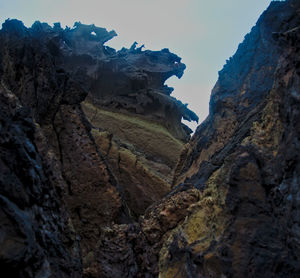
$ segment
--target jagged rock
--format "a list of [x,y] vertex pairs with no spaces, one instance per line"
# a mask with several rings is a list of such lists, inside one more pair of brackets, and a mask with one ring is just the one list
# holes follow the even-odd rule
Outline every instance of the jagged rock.
[[[13,277],[81,277],[82,270],[80,249],[78,240],[62,198],[63,183],[49,156],[43,152],[39,153],[39,149],[35,143],[35,136],[39,135],[30,115],[30,110],[22,106],[15,95],[4,86],[0,84],[0,102],[1,106],[0,117],[0,224],[1,235],[0,240],[1,245],[0,258],[0,263],[3,273],[8,273]],[[38,146],[42,149],[42,141]]]
[[[142,275],[150,277],[156,276],[158,271],[160,277],[297,277],[299,272],[299,181],[299,106],[299,42],[300,34],[299,1],[287,1],[285,2],[273,2],[240,46],[237,52],[220,73],[219,80],[212,94],[210,116],[198,129],[196,133],[181,155],[174,180],[174,188],[168,196],[149,208],[135,229],[134,245],[142,243],[145,257],[151,257],[154,261],[146,260],[147,270],[137,270],[137,265],[144,265],[131,255],[133,274],[128,273],[129,265],[123,273],[128,277]],[[123,240],[123,252],[131,250],[131,254],[141,254],[132,250],[132,245],[125,247],[132,239],[125,240],[124,231],[130,227],[116,226],[110,232],[112,242]],[[189,199],[184,210],[173,205],[166,210],[167,204],[182,203],[181,198],[192,191],[195,197]],[[147,240],[137,237],[141,228]],[[114,264],[105,260],[105,266],[113,268]],[[110,250],[110,256],[114,257],[117,252]],[[159,270],[152,266],[158,263]],[[105,246],[111,246],[108,239]],[[175,214],[170,213],[175,207]],[[149,247],[153,253],[148,253]],[[104,277],[112,277],[108,274]]]
[[[98,240],[99,226],[108,224],[114,221],[118,223],[127,222],[129,218],[128,209],[121,196],[122,194],[120,188],[99,151],[91,134],[89,124],[80,106],[80,102],[86,97],[87,93],[81,82],[81,78],[77,79],[75,74],[69,74],[55,63],[55,57],[48,48],[47,32],[52,36],[52,31],[48,25],[35,23],[32,29],[26,29],[21,22],[14,20],[5,22],[0,33],[1,82],[8,92],[19,101],[19,105],[24,111],[28,111],[26,116],[36,124],[38,136],[34,136],[34,130],[30,142],[32,146],[37,146],[37,153],[41,156],[44,163],[50,167],[49,172],[33,190],[41,193],[32,197],[37,199],[39,205],[42,209],[43,194],[53,186],[57,187],[62,198],[60,206],[54,193],[49,197],[50,192],[45,195],[56,210],[60,211],[59,207],[67,205],[64,218],[71,216],[72,221],[68,220],[74,227],[72,232],[79,235],[81,250],[77,255],[78,259],[78,268],[62,262],[71,274],[76,270],[77,275],[81,276],[81,252],[84,257],[92,249]],[[66,227],[57,231],[56,225],[63,225],[67,220],[62,219],[63,223],[56,222],[52,223],[48,220],[52,226],[53,233],[58,233],[53,238],[53,246],[62,244],[60,238],[69,237]],[[24,168],[24,175],[27,170],[28,177],[20,177],[22,183],[30,184],[40,177],[29,168]],[[57,253],[56,257],[66,256],[66,260],[71,260],[73,251],[64,250],[65,254]],[[20,274],[27,267],[20,257]],[[45,261],[49,274],[56,273],[48,265],[49,261]],[[37,271],[28,272],[28,277],[36,276]],[[42,248],[48,248],[48,244],[41,247],[41,252],[48,253]],[[10,169],[14,175],[16,165]],[[47,185],[47,180],[52,180],[53,184]],[[37,38],[37,30],[43,34]],[[42,255],[40,261],[37,257],[37,265],[41,263]],[[42,165],[35,166],[42,171]],[[24,167],[30,162],[24,161]],[[62,235],[65,229],[68,235]],[[35,173],[36,177],[28,178]],[[29,208],[29,216],[33,213]],[[51,206],[48,211],[51,215]],[[33,200],[30,205],[35,205]]]
[[[300,266],[297,259],[300,254],[298,217],[299,213],[297,197],[299,193],[299,126],[298,121],[299,109],[297,96],[299,89],[299,44],[300,8],[298,0],[297,1],[272,2],[269,8],[260,18],[257,24],[219,74],[219,79],[212,93],[210,104],[210,114],[204,123],[200,125],[191,141],[185,148],[177,167],[174,183],[191,183],[202,191],[200,200],[182,225],[178,226],[165,244],[160,255],[160,277],[173,277],[171,273],[177,273],[177,277],[297,277]],[[177,248],[172,251],[173,245]]]
[[[185,146],[176,167],[172,188],[169,192],[172,170],[187,134],[180,124],[181,116],[197,119],[186,107],[170,97],[170,89],[164,86],[164,81],[171,75],[182,75],[184,68],[178,57],[167,50],[156,52],[144,51],[135,44],[129,49],[123,49],[118,52],[102,45],[116,34],[91,25],[75,24],[74,28],[62,29],[58,23],[52,28],[46,24],[37,22],[29,29],[17,20],[7,21],[0,32],[0,115],[0,211],[1,237],[0,266],[15,277],[246,277],[298,277],[300,270],[299,174],[300,156],[299,94],[300,88],[300,3],[295,0],[283,1],[273,1],[233,56],[219,73],[219,79],[211,95],[209,116],[198,128],[194,136]],[[166,145],[162,150],[156,140]]]
[[[21,25],[14,29],[20,30],[24,33],[29,33],[43,41],[52,55],[56,64],[66,70],[78,83],[78,78],[84,79],[82,83],[89,88],[90,95],[89,100],[96,105],[129,113],[140,114],[163,125],[176,137],[181,140],[187,140],[191,131],[180,122],[182,118],[191,121],[198,121],[197,115],[180,102],[170,95],[173,90],[164,84],[167,79],[174,75],[180,78],[183,74],[185,67],[180,58],[166,49],[159,51],[143,51],[134,44],[130,49],[123,49],[117,52],[103,44],[117,35],[114,31],[108,32],[103,28],[96,27],[92,25],[85,25],[77,22],[72,29],[62,29],[58,24],[52,28],[45,23],[35,22],[30,30]],[[11,27],[3,27],[4,31]]]
[[157,277],[159,273],[159,267],[158,263],[159,257],[159,253],[170,232],[180,223],[182,223],[186,215],[191,204],[196,203],[199,199],[199,192],[191,186],[178,191],[168,195],[160,202],[148,208],[143,217],[141,217],[139,223],[124,225],[115,225],[103,228],[97,246],[96,252],[91,255],[90,261],[86,261],[85,270],[86,277]]
[[[185,67],[180,61],[179,57],[165,49],[161,51],[143,51],[139,48],[123,49],[117,53],[103,45],[107,41],[116,35],[114,31],[108,32],[103,28],[75,23],[74,28],[62,29],[58,23],[52,28],[46,23],[35,22],[28,30],[20,21],[13,20],[4,22],[2,32],[3,81],[20,99],[22,104],[32,108],[33,116],[43,129],[55,154],[63,165],[63,172],[69,188],[86,186],[84,178],[75,178],[73,171],[82,177],[86,171],[96,172],[98,166],[86,167],[89,163],[84,152],[92,152],[91,161],[96,162],[95,148],[103,151],[102,145],[92,146],[99,143],[97,129],[108,131],[113,135],[119,151],[106,155],[110,174],[115,176],[117,182],[133,215],[137,216],[143,213],[147,207],[167,193],[175,164],[183,145],[182,140],[188,139],[188,133],[181,123],[181,117],[197,119],[196,115],[180,102],[169,96],[171,91],[164,85],[165,80],[174,74],[180,77]],[[136,77],[143,83],[143,90],[130,85]],[[84,146],[79,142],[84,136],[92,138],[89,147]],[[109,97],[124,106],[104,105]],[[157,115],[148,109],[142,107],[140,103],[151,104],[157,111]],[[96,173],[90,182],[95,185],[95,180],[107,180]],[[83,104],[84,114],[78,105],[89,93],[88,101]],[[157,94],[155,103],[149,98],[149,94]],[[94,111],[102,111],[98,117],[94,117]],[[137,99],[132,103],[133,96],[133,92]],[[169,122],[176,118],[176,123]],[[127,165],[133,165],[130,170]],[[127,117],[133,121],[126,121]],[[107,109],[111,112],[109,117]],[[113,199],[118,199],[115,195]],[[85,199],[79,194],[80,198]]]
[[[89,259],[95,251],[101,230],[112,225],[131,222],[144,212],[146,208],[163,197],[169,190],[174,166],[183,144],[174,129],[165,127],[160,123],[166,115],[161,115],[159,120],[144,110],[121,113],[98,104],[105,99],[98,98],[95,105],[91,103],[94,99],[95,82],[100,79],[95,74],[106,74],[105,69],[112,71],[109,61],[113,56],[116,63],[127,63],[122,70],[125,77],[123,85],[131,81],[142,66],[144,58],[150,56],[154,59],[149,65],[145,59],[145,69],[152,70],[152,84],[148,89],[167,90],[162,79],[175,74],[181,77],[185,66],[179,63],[180,58],[166,50],[158,52],[144,51],[140,48],[128,50],[124,49],[118,55],[114,50],[102,45],[116,34],[94,26],[75,23],[74,28],[62,29],[58,23],[52,28],[46,23],[35,22],[31,28],[26,28],[19,20],[6,20],[0,33],[0,77],[2,86],[3,106],[15,105],[21,111],[26,111],[25,118],[32,121],[31,138],[18,143],[21,149],[27,141],[32,145],[43,164],[36,166],[46,172],[42,181],[31,190],[42,191],[33,196],[30,205],[36,204],[38,208],[44,209],[41,194],[53,187],[53,193],[47,193],[45,198],[55,207],[46,208],[56,214],[61,220],[56,222],[45,211],[45,216],[55,233],[48,246],[43,240],[35,240],[33,234],[40,223],[33,209],[25,207],[26,213],[18,212],[14,220],[21,225],[27,213],[33,217],[31,225],[35,227],[19,232],[24,234],[25,241],[20,248],[16,248],[18,237],[14,239],[16,243],[9,248],[4,245],[2,263],[22,276],[49,275],[64,276],[62,266],[73,277],[82,276],[81,257],[86,269],[83,275],[90,275]],[[34,182],[34,177],[28,179],[22,176],[18,187],[24,199],[17,194],[12,201],[11,208],[28,199],[22,192],[24,184]],[[3,231],[7,230],[4,240],[4,244],[19,231],[18,225],[12,226],[3,215]],[[105,126],[103,114],[100,120],[91,118],[87,107],[111,114]],[[123,139],[116,130],[126,122],[131,124],[132,131]],[[175,105],[174,115],[178,114],[181,103],[165,94],[165,99]],[[21,247],[26,250],[28,241],[28,256],[13,257],[19,252]],[[10,194],[3,174],[3,198]],[[24,175],[27,170],[29,177],[34,174],[29,164],[24,166]],[[113,119],[112,114],[116,115],[120,120],[115,119],[114,130],[109,129]],[[103,136],[107,124],[107,131],[112,131],[111,138]],[[65,258],[58,267],[57,258],[63,254]],[[82,108],[81,103],[86,97],[90,93],[89,100]],[[49,256],[47,248],[52,244],[54,251]],[[164,110],[166,105],[161,102],[156,108]],[[19,124],[21,129],[27,129],[26,121]],[[185,113],[192,113],[183,105],[180,109]],[[3,114],[3,121],[15,116]],[[14,166],[11,170],[11,175],[18,175]],[[176,128],[182,128],[179,116]],[[23,135],[11,132],[11,138]],[[140,102],[144,102],[142,92],[138,97]],[[54,250],[61,244],[61,253]],[[137,140],[138,135],[143,135],[144,140]],[[3,154],[8,146],[3,142]],[[5,99],[14,99],[13,105]],[[160,150],[152,146],[161,144]],[[13,160],[14,150],[9,150]],[[12,160],[3,162],[14,165]],[[110,145],[110,150],[105,149],[106,144]],[[60,230],[56,231],[56,225],[60,225]],[[34,266],[28,265],[35,260]],[[15,253],[9,253],[16,247]],[[23,164],[30,163],[23,159]],[[183,133],[186,140],[187,133]],[[172,116],[169,110],[168,116]]]

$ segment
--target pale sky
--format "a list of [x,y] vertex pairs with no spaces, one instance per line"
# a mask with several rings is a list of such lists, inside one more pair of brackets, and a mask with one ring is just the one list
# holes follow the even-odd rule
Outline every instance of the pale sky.
[[[186,64],[187,68],[183,77],[179,80],[175,77],[170,78],[166,83],[175,89],[172,95],[183,102],[199,116],[200,122],[204,120],[208,113],[208,108],[210,93],[217,79],[219,70],[221,70],[227,59],[234,54],[239,44],[254,25],[260,15],[270,4],[271,0],[80,0],[0,0],[0,20],[1,24],[8,18],[16,18],[23,21],[28,28],[36,19],[51,25],[55,22],[61,22],[62,26],[69,25],[71,28],[76,21],[86,24],[90,24],[116,31],[119,35],[106,44],[118,50],[124,46],[129,48],[134,41],[146,45],[146,49],[155,50],[167,48],[182,58],[182,62]],[[195,128],[196,124],[190,127]]]

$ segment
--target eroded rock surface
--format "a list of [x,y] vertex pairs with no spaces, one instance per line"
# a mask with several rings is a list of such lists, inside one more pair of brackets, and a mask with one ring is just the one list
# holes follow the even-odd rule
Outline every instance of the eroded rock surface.
[[[297,277],[299,272],[299,182],[299,132],[298,128],[299,106],[299,65],[300,7],[298,1],[273,2],[240,46],[237,52],[226,64],[213,91],[210,104],[210,114],[205,122],[199,126],[191,141],[186,145],[177,166],[173,187],[170,193],[159,202],[150,207],[134,229],[134,244],[125,247],[133,238],[124,241],[124,231],[130,234],[130,226],[115,226],[103,240],[108,247],[108,241],[123,242],[121,246],[132,254],[140,254],[133,246],[144,243],[143,253],[147,259],[148,271],[137,267],[143,264],[135,257],[130,254],[132,264],[125,269],[132,269],[132,273],[125,272],[127,277],[143,276],[158,277]],[[113,269],[115,264],[105,259],[104,265]],[[117,253],[110,249],[109,257],[115,257]],[[141,229],[143,237],[136,236]],[[186,205],[178,208],[177,203]],[[188,201],[181,200],[186,195]],[[158,264],[158,269],[151,267]]]
[[[300,270],[300,203],[299,199],[300,149],[299,103],[300,99],[300,1],[273,1],[233,56],[219,73],[219,79],[211,94],[210,113],[181,152],[188,134],[180,122],[181,117],[196,119],[195,115],[179,102],[169,96],[171,90],[163,85],[170,75],[181,76],[185,67],[177,56],[166,50],[158,52],[144,51],[135,45],[117,52],[103,44],[117,34],[95,26],[76,23],[73,29],[62,29],[57,23],[53,28],[38,22],[28,29],[19,21],[7,21],[0,32],[0,101],[1,105],[0,118],[1,245],[0,258],[1,267],[17,277],[216,277],[298,277]],[[174,176],[171,172],[181,151]]]
[[64,184],[48,149],[43,149],[43,143],[42,139],[36,146],[35,142],[35,136],[39,136],[31,117],[30,110],[22,106],[15,95],[4,86],[0,84],[0,101],[1,105],[0,120],[0,221],[1,238],[0,264],[3,272],[14,277],[81,277],[82,269],[79,241],[63,199]]
[[[20,196],[7,196],[9,190],[14,190],[16,186],[21,192],[28,187],[30,199],[21,209],[25,210],[29,223],[23,224],[24,228],[29,224],[28,231],[32,230],[31,238],[26,240],[24,244],[25,248],[27,244],[42,244],[40,255],[33,250],[37,262],[35,263],[24,248],[24,257],[16,257],[16,267],[24,277],[35,277],[38,273],[39,264],[46,268],[45,277],[73,276],[73,272],[80,277],[82,272],[81,259],[96,245],[100,225],[106,225],[114,221],[118,223],[128,222],[129,216],[128,210],[121,196],[121,190],[101,155],[91,134],[89,124],[81,110],[80,103],[86,97],[87,93],[81,82],[76,76],[68,73],[55,63],[55,57],[49,49],[49,42],[36,30],[40,25],[36,24],[30,29],[25,28],[21,22],[13,20],[5,23],[0,33],[1,61],[1,96],[15,100],[15,105],[21,111],[28,111],[24,115],[25,124],[18,124],[18,118],[7,114],[7,121],[3,115],[2,125],[12,122],[19,130],[15,136],[13,131],[6,131],[12,138],[24,137],[22,141],[14,143],[5,143],[7,136],[3,136],[3,155],[8,152],[3,163],[11,171],[11,175],[19,176],[18,172],[24,173],[19,178],[19,186],[10,184],[4,173],[1,177],[3,194],[11,202],[11,206],[17,206],[26,201]],[[3,239],[13,251],[23,237],[16,232],[12,227]],[[43,251],[45,255],[62,261],[60,269],[48,259],[43,262]],[[72,245],[66,240],[73,235],[78,240],[72,239],[76,244],[80,243],[81,248],[74,251]],[[26,132],[21,133],[24,127],[27,131],[26,119],[32,120],[27,141]],[[39,226],[45,231],[47,237],[38,234]],[[30,267],[36,267],[35,271],[27,270],[26,261]],[[43,209],[47,210],[50,216],[45,212],[46,220],[43,220]],[[26,144],[31,148],[20,153]],[[10,242],[13,233],[16,233],[15,240]],[[12,215],[18,215],[17,209]],[[14,222],[20,222],[11,216]],[[78,262],[72,262],[73,256]],[[63,260],[69,260],[69,266]],[[7,108],[5,101],[2,107]],[[21,154],[25,159],[20,159]],[[36,209],[38,214],[33,214]],[[57,245],[58,251],[54,252]],[[50,226],[49,230],[46,225]]]
[[[130,50],[123,49],[118,53],[103,44],[117,34],[95,26],[75,23],[74,28],[62,29],[58,23],[52,28],[45,23],[35,22],[31,28],[26,28],[21,21],[7,20],[3,25],[0,35],[1,116],[2,141],[1,146],[1,196],[3,202],[1,263],[4,268],[22,277],[81,277],[83,263],[85,276],[92,275],[93,259],[98,251],[97,247],[102,231],[113,225],[131,223],[151,205],[169,192],[174,166],[189,132],[181,123],[181,117],[198,118],[180,102],[169,96],[172,90],[163,84],[167,78],[173,75],[181,76],[185,67],[177,56],[166,50],[154,52],[137,49],[134,45]],[[144,70],[143,77],[146,81],[142,88],[136,86],[135,81]],[[161,94],[155,98],[155,105],[144,95]],[[114,105],[108,100],[109,96],[114,99]],[[152,112],[148,105],[158,110]],[[102,272],[96,267],[98,277]],[[88,100],[82,104],[88,95]]]
[[[210,104],[210,114],[204,123],[198,127],[196,133],[182,155],[178,165],[175,177],[175,183],[190,183],[200,189],[202,197],[186,220],[173,233],[164,247],[160,257],[161,277],[173,277],[171,273],[177,273],[179,277],[297,277],[300,266],[298,260],[300,254],[299,237],[299,204],[297,197],[299,193],[299,130],[298,125],[299,105],[297,96],[299,91],[299,44],[300,8],[298,0],[297,1],[272,2],[269,8],[260,18],[257,24],[219,74],[219,79],[212,93]],[[178,246],[176,252],[177,256],[169,257],[172,244]]]
[[[114,31],[108,32],[104,28],[100,28],[93,25],[85,25],[78,22],[71,28],[62,29],[58,23],[52,28],[45,23],[35,22],[31,28],[24,31],[43,42],[50,52],[56,65],[64,69],[85,87],[89,90],[89,101],[98,106],[128,113],[138,114],[163,125],[177,138],[181,140],[188,140],[191,130],[181,122],[182,117],[190,121],[198,121],[198,117],[181,102],[170,96],[173,89],[164,84],[169,77],[174,75],[180,78],[183,74],[185,67],[180,58],[166,49],[159,51],[142,50],[136,47],[136,43],[129,49],[124,48],[117,51],[103,44],[117,35]],[[18,27],[21,29],[26,27]]]

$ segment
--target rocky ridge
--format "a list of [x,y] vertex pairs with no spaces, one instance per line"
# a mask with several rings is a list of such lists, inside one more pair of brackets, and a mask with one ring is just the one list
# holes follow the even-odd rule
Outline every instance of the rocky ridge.
[[[185,67],[177,56],[165,49],[160,52],[143,51],[134,47],[117,52],[103,44],[117,34],[95,26],[75,23],[74,28],[63,29],[56,23],[53,28],[44,23],[35,22],[31,28],[26,28],[21,21],[7,19],[0,32],[1,106],[5,108],[1,119],[2,145],[1,159],[3,171],[1,176],[2,196],[8,203],[3,208],[2,246],[3,250],[1,260],[7,269],[14,271],[20,269],[19,276],[26,277],[35,275],[48,276],[82,276],[82,257],[85,269],[94,253],[102,229],[113,224],[131,223],[149,206],[163,197],[170,189],[172,171],[189,132],[181,123],[181,117],[185,114],[197,119],[196,115],[180,102],[169,96],[172,90],[163,84],[166,79],[175,74],[180,78]],[[143,86],[136,88],[135,84],[140,77],[143,72]],[[119,88],[112,82],[120,77]],[[21,221],[21,217],[26,217],[28,228]],[[116,89],[115,94],[108,102],[110,93]],[[14,257],[17,252],[23,252],[24,256]],[[13,185],[13,179],[18,180],[19,185]],[[30,185],[26,194],[21,191]],[[46,207],[50,214],[42,213]],[[107,84],[103,88],[103,76]],[[52,228],[39,228],[44,226],[48,225]],[[152,106],[157,110],[151,113]],[[23,199],[28,200],[25,207]],[[60,266],[55,260],[62,261]]]
[[[180,77],[185,67],[177,56],[166,50],[158,52],[145,51],[135,46],[117,52],[102,45],[116,34],[101,28],[76,23],[73,29],[63,29],[57,24],[52,28],[46,24],[36,23],[28,30],[19,21],[7,21],[0,32],[1,120],[0,130],[1,136],[1,243],[0,264],[18,277],[276,277],[298,277],[300,252],[299,193],[299,102],[300,76],[299,69],[300,5],[298,0],[272,2],[232,57],[220,72],[218,81],[212,92],[209,115],[182,150],[173,176],[170,172],[175,167],[173,154],[178,157],[188,133],[180,123],[181,117],[197,120],[196,116],[183,105],[169,96],[171,90],[163,85],[171,73]],[[157,150],[157,138],[169,145],[169,150]],[[143,146],[151,132],[155,134],[148,146]],[[137,140],[137,134],[141,134],[141,141]],[[129,132],[125,135],[123,125]]]

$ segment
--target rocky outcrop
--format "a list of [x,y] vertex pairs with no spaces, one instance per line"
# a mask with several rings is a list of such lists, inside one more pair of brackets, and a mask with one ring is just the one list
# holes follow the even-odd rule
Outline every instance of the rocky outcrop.
[[101,109],[85,101],[82,106],[84,111],[93,127],[91,132],[100,151],[110,167],[124,193],[124,197],[131,211],[133,216],[138,216],[144,213],[146,208],[169,192],[173,175],[173,171],[177,160],[183,147],[183,142],[175,138],[161,125],[136,116]]
[[[99,247],[100,269],[106,268],[105,277],[114,277],[123,273],[127,277],[227,277],[297,277],[299,272],[299,176],[299,132],[298,128],[299,106],[299,30],[300,22],[299,13],[300,7],[298,1],[273,2],[240,46],[237,52],[227,63],[219,75],[219,79],[212,93],[209,116],[198,128],[192,139],[186,146],[178,163],[171,192],[160,201],[149,207],[137,226],[116,226],[102,235]],[[145,260],[140,261],[140,253]],[[144,246],[141,252],[140,243]]]
[[[210,104],[210,114],[204,123],[198,127],[196,133],[182,154],[176,170],[175,183],[192,184],[201,191],[201,197],[182,225],[177,226],[162,249],[160,256],[161,277],[173,277],[171,273],[177,273],[178,277],[297,277],[299,272],[299,203],[299,155],[298,129],[299,101],[297,96],[299,91],[299,31],[300,21],[298,0],[297,1],[272,2],[267,11],[262,15],[257,24],[219,74],[219,79],[212,93]],[[177,246],[175,254],[171,249],[173,245]]]
[[[2,246],[1,263],[5,269],[22,277],[68,277],[81,277],[83,264],[85,276],[92,275],[91,258],[94,258],[101,231],[114,224],[131,223],[151,205],[163,197],[169,191],[174,166],[183,146],[183,141],[188,138],[188,131],[180,122],[183,115],[196,116],[177,100],[169,96],[172,91],[163,84],[166,79],[174,74],[180,77],[185,67],[177,56],[166,50],[156,52],[142,51],[133,47],[129,50],[123,49],[118,53],[102,44],[117,34],[98,27],[76,23],[73,29],[63,29],[56,23],[53,28],[46,24],[37,22],[29,29],[18,20],[6,20],[0,33],[0,58],[1,104],[4,108],[1,115],[1,130],[2,134],[1,149],[1,196],[3,203],[3,213],[1,220]],[[142,89],[130,85],[145,69],[144,78],[149,79]],[[149,99],[145,102],[158,110],[152,113],[144,102],[145,94],[162,94],[155,98],[155,106]],[[114,105],[106,104],[110,93],[114,100]],[[120,74],[120,89],[114,82]],[[104,75],[108,83],[102,88]],[[114,106],[118,102],[125,107]],[[134,92],[137,101],[132,101]],[[113,95],[115,88],[118,93]]]
[[100,107],[121,112],[137,114],[165,126],[175,137],[181,140],[188,140],[191,130],[180,122],[182,118],[191,121],[198,121],[198,117],[181,102],[170,96],[173,89],[164,84],[167,79],[174,75],[180,78],[183,74],[185,67],[180,58],[166,49],[159,51],[142,50],[142,48],[136,48],[136,43],[129,49],[124,48],[117,52],[113,49],[103,45],[117,34],[113,31],[107,32],[105,28],[100,28],[93,25],[85,25],[78,22],[71,28],[62,29],[59,24],[55,24],[53,28],[44,23],[35,22],[27,31],[44,42],[49,50],[56,65],[64,69],[78,81],[81,79],[81,83],[89,92],[88,101]]
[[[64,184],[52,156],[39,133],[36,129],[31,117],[30,110],[23,107],[14,94],[4,86],[0,84],[0,101],[1,105],[0,118],[0,207],[0,220],[1,238],[0,264],[4,273],[8,273],[13,277],[81,277],[82,269],[79,241],[63,199]],[[38,144],[34,144],[36,136],[39,140]]]
[[[0,202],[1,244],[0,265],[15,277],[238,277],[298,277],[300,250],[299,194],[300,152],[299,102],[300,78],[300,3],[295,0],[273,1],[233,56],[219,73],[219,79],[212,92],[209,116],[198,128],[190,141],[183,147],[189,133],[180,123],[181,117],[196,119],[195,115],[179,102],[169,96],[171,90],[164,86],[164,81],[171,75],[181,76],[185,67],[177,56],[166,50],[157,52],[145,51],[135,45],[117,52],[103,45],[116,34],[91,25],[75,24],[73,29],[62,29],[57,23],[53,28],[37,22],[29,30],[19,21],[6,21],[0,33],[0,103],[3,108],[0,112]],[[179,156],[174,176],[172,171]]]
[[174,75],[180,78],[183,74],[185,67],[180,58],[166,49],[159,51],[142,50],[134,43],[130,49],[123,49],[118,52],[102,44],[117,34],[95,26],[76,23],[73,29],[61,29],[58,25],[52,29],[45,25],[40,25],[42,36],[50,40],[51,49],[56,46],[54,53],[56,63],[77,79],[79,75],[89,93],[82,107],[83,111],[91,125],[91,132],[100,151],[103,155],[118,183],[122,189],[124,198],[134,217],[141,215],[149,205],[160,199],[169,191],[175,165],[184,143],[189,139],[190,129],[180,122],[182,118],[198,121],[198,117],[183,104],[170,96],[173,89],[164,84],[167,79]]
[[[37,270],[26,270],[26,265],[23,257],[16,258],[16,268],[27,273],[24,277],[30,277],[37,274],[38,267],[45,267],[46,276],[67,277],[75,271],[81,277],[81,253],[84,257],[95,245],[99,231],[99,225],[106,225],[114,220],[118,223],[127,222],[129,218],[129,212],[121,196],[122,192],[98,149],[91,134],[89,125],[80,106],[80,102],[86,97],[87,93],[81,83],[81,78],[77,79],[75,74],[71,75],[55,63],[55,58],[49,49],[49,43],[44,37],[39,35],[36,30],[39,24],[35,24],[32,29],[26,29],[21,22],[13,20],[5,23],[1,31],[1,83],[3,87],[2,95],[9,94],[7,98],[14,98],[19,107],[28,113],[24,115],[33,121],[29,131],[30,137],[14,144],[20,148],[25,144],[32,149],[25,149],[19,156],[24,156],[23,160],[13,156],[14,146],[9,147],[3,138],[3,148],[10,150],[3,164],[15,175],[17,180],[19,168],[24,172],[20,179],[19,191],[28,186],[34,187],[27,193],[31,198],[26,206],[22,205],[22,209],[29,222],[19,225],[28,225],[28,231],[32,230],[29,239],[19,234],[18,230],[11,228],[4,239],[13,251],[19,245],[19,241],[25,241],[25,247],[30,239],[33,243],[38,236],[37,243],[44,244],[40,249],[45,252],[45,257],[52,256],[57,259],[70,261],[69,265],[61,261],[61,270],[50,262],[45,259],[45,266],[41,256],[33,250],[36,260]],[[71,265],[74,251],[66,239],[74,234],[75,240],[71,238],[77,245],[79,240],[81,248],[76,251],[77,267]],[[22,196],[8,196],[8,201],[12,202],[11,206],[19,206],[19,202],[24,203]],[[7,179],[3,173],[3,196],[7,197],[7,190],[11,190],[15,187],[7,185]],[[35,264],[24,247],[24,255],[30,266]],[[20,222],[13,215],[17,217],[18,211],[10,211],[13,222]],[[47,237],[38,235],[39,226],[44,230]],[[49,217],[44,220],[43,209],[50,213]],[[12,115],[11,125],[19,119]],[[4,254],[14,257],[14,253],[10,254],[9,249]],[[14,242],[9,240],[15,234]],[[57,245],[57,252],[51,250]],[[71,232],[67,232],[68,227],[72,227]],[[26,128],[20,124],[19,129]],[[13,132],[10,137],[15,137]],[[25,136],[16,134],[20,137]],[[49,230],[46,225],[50,226]]]

